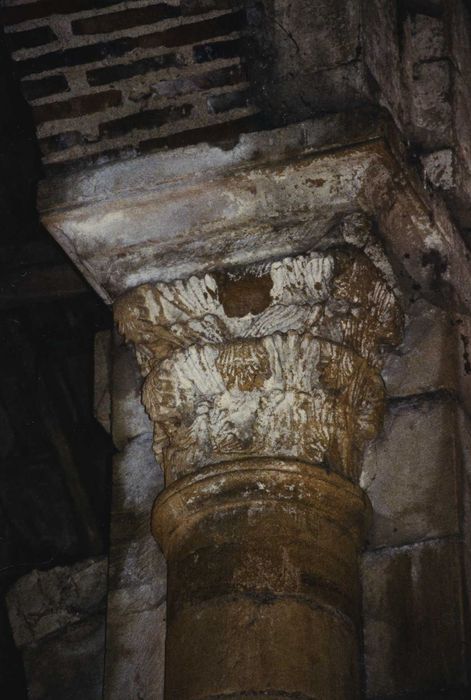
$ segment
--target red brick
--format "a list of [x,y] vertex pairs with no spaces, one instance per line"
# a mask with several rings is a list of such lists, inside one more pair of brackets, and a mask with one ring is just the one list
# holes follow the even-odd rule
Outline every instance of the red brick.
[[145,111],[108,121],[100,126],[100,135],[109,138],[115,138],[126,134],[136,129],[150,129],[158,127],[169,122],[177,121],[189,116],[193,108],[192,104],[185,104],[174,107],[167,107],[162,109]]
[[148,7],[129,9],[119,12],[115,12],[76,20],[72,22],[72,29],[75,35],[85,35],[107,33],[142,25],[147,25],[167,19],[181,16],[181,11],[179,7],[174,6],[163,3],[159,3]]
[[49,104],[40,105],[33,108],[34,119],[37,124],[49,121],[71,118],[98,112],[121,104],[122,100],[121,92],[117,90],[107,90],[109,91],[78,96],[66,101],[57,102]]
[[144,140],[139,143],[139,148],[142,153],[146,153],[164,148],[172,149],[200,143],[213,143],[217,142],[228,141],[232,144],[237,142],[238,138],[241,133],[254,131],[264,128],[259,114],[244,117],[226,122],[188,130],[175,133],[165,137],[160,137]]
[[238,11],[233,13],[229,13],[212,19],[182,25],[160,32],[142,35],[138,39],[139,46],[143,48],[160,47],[158,46],[172,47],[190,45],[196,42],[220,36],[224,36],[240,30],[246,26],[246,15],[245,11]]

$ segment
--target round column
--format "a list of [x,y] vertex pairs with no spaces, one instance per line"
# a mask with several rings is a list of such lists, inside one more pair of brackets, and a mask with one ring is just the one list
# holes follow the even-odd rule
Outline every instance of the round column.
[[156,501],[152,519],[153,531],[168,561],[168,601],[165,699],[170,700],[214,700],[218,698],[297,698],[323,700],[350,700],[359,696],[358,647],[359,592],[358,557],[369,512],[368,500],[360,488],[340,476],[301,462],[261,458],[213,465],[173,483]]

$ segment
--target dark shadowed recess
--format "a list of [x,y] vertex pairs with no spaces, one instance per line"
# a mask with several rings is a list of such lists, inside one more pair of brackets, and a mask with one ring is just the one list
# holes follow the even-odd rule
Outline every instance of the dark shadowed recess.
[[0,211],[2,224],[0,236],[0,698],[12,700],[26,698],[25,681],[20,657],[13,643],[4,604],[4,592],[19,577],[36,568],[45,569],[104,553],[107,549],[109,463],[112,450],[111,439],[93,417],[93,346],[95,332],[112,327],[110,311],[83,280],[60,249],[40,226],[35,206],[36,187],[40,172],[38,151],[30,112],[12,76],[11,66],[0,35]]

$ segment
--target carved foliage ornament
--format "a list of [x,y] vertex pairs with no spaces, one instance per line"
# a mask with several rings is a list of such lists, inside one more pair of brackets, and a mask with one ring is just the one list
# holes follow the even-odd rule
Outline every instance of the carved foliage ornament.
[[224,277],[211,274],[169,284],[143,285],[116,302],[115,313],[121,331],[135,344],[139,362],[146,380],[142,399],[155,425],[155,452],[163,464],[168,482],[203,466],[225,460],[253,456],[290,457],[329,467],[356,481],[363,444],[377,434],[381,424],[385,392],[379,372],[382,346],[399,343],[403,319],[397,300],[381,274],[365,254],[346,247],[326,253],[314,253],[246,269],[243,273]]

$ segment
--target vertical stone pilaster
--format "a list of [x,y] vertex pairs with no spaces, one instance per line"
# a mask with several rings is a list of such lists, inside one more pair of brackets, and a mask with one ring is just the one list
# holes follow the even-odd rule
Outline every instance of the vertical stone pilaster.
[[144,380],[143,400],[154,425],[154,450],[164,469],[166,486],[153,507],[152,526],[168,562],[168,592],[166,698],[182,700],[250,697],[357,698],[359,691],[358,652],[359,580],[357,562],[368,518],[369,501],[357,484],[363,447],[381,429],[385,390],[379,372],[381,346],[399,342],[403,317],[393,293],[368,257],[348,247],[176,282],[141,286],[116,302],[115,313],[120,329],[135,345]]

